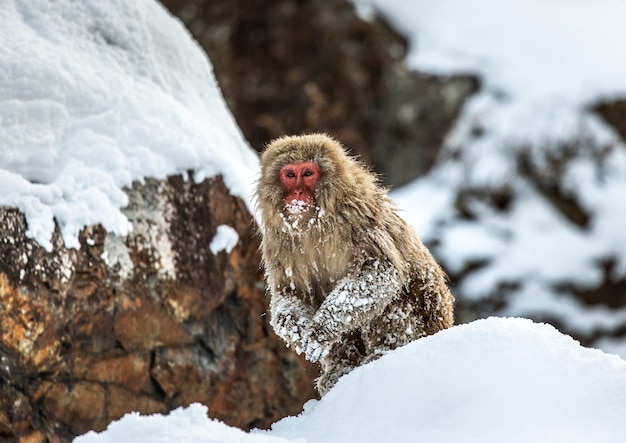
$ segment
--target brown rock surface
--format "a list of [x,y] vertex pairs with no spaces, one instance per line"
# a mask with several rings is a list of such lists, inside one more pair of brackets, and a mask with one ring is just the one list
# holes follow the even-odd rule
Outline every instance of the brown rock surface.
[[622,139],[626,141],[626,98],[621,100],[617,100],[609,101],[598,104],[595,108],[596,112],[609,124],[615,129]]
[[[102,430],[111,421],[132,410],[143,413],[164,412],[195,401],[207,404],[210,415],[238,427],[266,426],[284,415],[299,413],[302,403],[315,395],[312,388],[315,370],[286,349],[282,342],[270,332],[265,315],[266,305],[253,222],[243,201],[230,195],[219,177],[198,183],[177,176],[162,180],[147,179],[128,190],[130,202],[125,212],[135,228],[126,239],[110,235],[100,226],[86,227],[80,234],[81,250],[66,249],[57,231],[53,236],[54,249],[50,254],[25,235],[27,226],[24,216],[15,209],[0,207],[0,314],[0,441],[66,441],[91,429]],[[239,234],[239,243],[231,253],[213,254],[208,247],[220,224],[232,226]]]

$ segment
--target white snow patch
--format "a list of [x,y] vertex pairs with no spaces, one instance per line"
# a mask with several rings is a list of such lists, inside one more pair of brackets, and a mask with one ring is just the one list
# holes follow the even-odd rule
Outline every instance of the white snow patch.
[[212,240],[210,244],[210,249],[213,254],[216,255],[221,251],[225,251],[228,255],[236,246],[239,240],[238,234],[235,229],[227,225],[221,225],[217,227],[216,234]]
[[414,441],[501,443],[538,441],[563,442],[626,442],[626,426],[622,423],[626,409],[626,361],[595,349],[584,348],[549,325],[537,324],[525,319],[490,318],[459,326],[413,342],[347,374],[319,401],[308,401],[301,415],[284,419],[274,424],[270,431],[240,432],[206,416],[206,409],[197,405],[162,416],[140,417],[133,413],[112,424],[101,434],[89,433],[76,439],[75,443],[106,443],[178,441],[244,443],[267,442],[345,443],[350,442],[368,443]]
[[505,2],[497,0],[443,0],[435,2],[427,0],[353,0],[355,4],[375,5],[407,35],[410,41],[409,64],[420,70],[443,74],[476,73],[484,79],[486,89],[503,92],[515,100],[554,97],[560,100],[580,103],[603,95],[626,94],[624,75],[626,71],[626,58],[616,56],[626,39],[626,29],[622,24],[622,19],[626,14],[626,3],[619,0],[512,0]]
[[252,443],[304,443],[304,440],[286,440],[281,438],[259,434],[248,434],[236,428],[228,426],[217,420],[210,420],[207,416],[207,407],[199,404],[193,404],[186,408],[178,408],[166,416],[159,415],[141,416],[136,413],[127,414],[124,418],[109,425],[105,432],[98,434],[92,431],[75,439],[74,443],[120,443],[124,442],[177,443],[237,443],[241,442]]
[[26,213],[29,234],[50,251],[54,220],[59,224],[66,246],[78,248],[77,234],[83,226],[100,223],[110,232],[123,236],[132,228],[121,210],[128,202],[124,188],[145,177],[161,178],[193,169],[197,180],[221,174],[231,193],[242,197],[249,204],[258,170],[258,158],[247,145],[226,106],[213,75],[210,62],[182,25],[154,0],[121,1],[6,0],[0,11],[0,139],[3,145],[0,160],[0,205],[14,206]]
[[296,199],[293,199],[285,205],[288,212],[295,215],[301,214],[306,212],[310,210],[311,205],[305,201],[300,200]]

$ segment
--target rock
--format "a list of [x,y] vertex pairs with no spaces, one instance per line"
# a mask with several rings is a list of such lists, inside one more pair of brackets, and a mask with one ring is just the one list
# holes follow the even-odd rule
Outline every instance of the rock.
[[[24,215],[12,208],[0,207],[0,310],[3,320],[0,326],[0,440],[64,442],[91,429],[99,431],[127,412],[138,411],[145,414],[167,411],[196,401],[208,405],[210,415],[240,428],[265,427],[285,415],[298,413],[305,401],[315,396],[312,383],[317,371],[292,353],[271,331],[265,314],[267,309],[254,224],[243,201],[230,195],[220,177],[195,183],[191,172],[188,180],[178,175],[164,180],[147,179],[127,190],[129,205],[124,211],[134,228],[126,239],[107,233],[100,225],[85,227],[80,234],[81,250],[65,248],[58,230],[53,237],[54,250],[49,253],[26,236],[27,225]],[[232,252],[213,254],[208,248],[219,224],[234,228],[240,240]]]
[[600,103],[595,107],[595,111],[609,124],[615,129],[622,139],[626,141],[626,100],[617,100]]
[[444,136],[457,116],[464,101],[479,85],[473,77],[433,77],[409,71],[403,61],[407,47],[407,41],[379,16],[370,21],[359,18],[352,2],[345,0],[310,0],[298,2],[287,0],[160,0],[168,9],[182,20],[210,57],[223,94],[242,131],[252,146],[259,150],[272,139],[280,135],[322,131],[335,136],[370,163],[386,182],[393,185],[403,184],[427,171],[434,162]]
[[72,436],[84,433],[91,429],[102,430],[106,428],[107,420],[106,412],[108,404],[108,389],[102,384],[83,381],[65,383],[59,382],[44,381],[40,383],[39,388],[33,397],[33,403],[38,403],[50,421],[59,427],[65,425]]

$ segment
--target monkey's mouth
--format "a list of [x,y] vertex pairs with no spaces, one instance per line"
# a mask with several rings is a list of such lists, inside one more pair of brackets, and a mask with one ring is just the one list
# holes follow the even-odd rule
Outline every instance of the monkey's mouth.
[[285,203],[285,208],[290,214],[295,215],[306,213],[310,210],[311,206],[310,202],[303,200],[293,199]]

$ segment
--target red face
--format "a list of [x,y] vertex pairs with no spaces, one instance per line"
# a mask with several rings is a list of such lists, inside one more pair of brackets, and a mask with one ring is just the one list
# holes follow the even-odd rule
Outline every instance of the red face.
[[314,201],[314,190],[320,178],[320,169],[316,164],[309,162],[294,164],[288,164],[282,167],[279,174],[282,185],[287,192],[285,199],[285,206],[290,213],[297,214],[308,212]]

